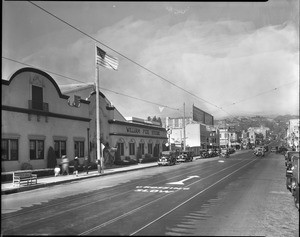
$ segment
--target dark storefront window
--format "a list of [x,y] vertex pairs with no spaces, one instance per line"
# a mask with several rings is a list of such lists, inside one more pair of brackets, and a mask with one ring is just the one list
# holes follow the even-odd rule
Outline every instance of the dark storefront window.
[[44,159],[44,141],[42,140],[30,140],[30,158],[31,160],[40,159]]
[[2,161],[17,160],[18,160],[18,150],[19,152],[18,144],[18,140],[16,139],[2,139],[1,144],[1,153]]
[[66,155],[66,141],[55,140],[54,143],[54,147],[56,158],[60,158],[64,155]]
[[84,142],[82,141],[75,141],[74,144],[74,152],[75,156],[79,157],[83,157],[84,155]]
[[124,156],[124,143],[117,143],[117,151],[119,156]]
[[145,154],[144,149],[144,143],[140,143],[139,146],[141,153],[141,155],[144,155]]
[[135,143],[130,142],[129,145],[129,155],[135,155]]
[[148,154],[152,154],[152,151],[153,147],[152,143],[148,143]]

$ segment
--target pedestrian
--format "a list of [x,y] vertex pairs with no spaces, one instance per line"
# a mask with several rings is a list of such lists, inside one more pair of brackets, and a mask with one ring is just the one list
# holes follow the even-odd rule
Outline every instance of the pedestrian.
[[69,160],[67,156],[65,155],[63,155],[62,158],[62,163],[61,161],[62,167],[62,174],[63,176],[66,172],[67,175],[69,175]]
[[54,170],[55,177],[58,176],[59,176],[61,170],[59,166],[57,164]]
[[85,156],[84,161],[84,173],[85,171],[87,175],[89,171],[88,172],[89,167],[89,163],[88,156]]
[[76,176],[78,176],[79,162],[77,155],[74,160],[74,170],[73,175],[75,172]]

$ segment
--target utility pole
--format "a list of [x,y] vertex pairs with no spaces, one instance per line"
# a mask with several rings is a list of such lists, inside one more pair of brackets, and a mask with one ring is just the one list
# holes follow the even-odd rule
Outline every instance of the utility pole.
[[186,150],[186,138],[185,123],[185,102],[183,105],[184,118],[183,119],[183,139],[184,145],[183,143],[184,147],[184,150]]

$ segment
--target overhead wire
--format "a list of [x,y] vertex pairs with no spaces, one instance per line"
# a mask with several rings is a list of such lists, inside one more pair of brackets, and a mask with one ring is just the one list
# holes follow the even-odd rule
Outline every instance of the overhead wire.
[[[179,109],[177,108],[173,108],[169,106],[160,104],[155,102],[151,102],[151,101],[139,98],[133,96],[127,95],[123,93],[117,92],[110,89],[105,88],[101,87],[98,87],[103,90],[104,90],[120,95],[134,99],[148,103],[163,107],[168,108],[170,109],[179,111]],[[66,76],[50,71],[46,69],[42,69],[45,71],[51,74],[66,78],[70,80],[78,82],[86,85],[90,85],[91,83],[84,82],[77,79],[76,79]],[[2,58],[21,64],[31,67],[36,68],[35,66],[25,63],[20,62],[16,60],[12,59],[2,56]]]
[[221,108],[227,107],[238,104],[245,101],[249,100],[262,95],[273,92],[279,89],[279,88],[293,84],[298,81],[296,80],[290,82],[277,87],[273,88],[270,90],[259,93],[253,96],[242,99],[236,102],[234,102],[224,106],[224,104]]
[[98,40],[92,36],[83,31],[67,22],[59,17],[48,11],[42,7],[30,1],[28,1],[28,2],[57,19],[58,20],[64,23],[74,29],[78,31],[86,36],[102,45],[119,55],[136,65],[140,67],[159,78],[178,88],[198,99],[215,107],[223,111],[228,114],[228,113],[218,106],[196,95],[185,89],[170,81],[156,73],[142,65],[129,58],[123,54],[114,49],[109,46]]

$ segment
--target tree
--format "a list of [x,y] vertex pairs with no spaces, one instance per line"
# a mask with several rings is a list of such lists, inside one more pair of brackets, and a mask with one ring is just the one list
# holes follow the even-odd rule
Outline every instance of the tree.
[[160,124],[161,126],[162,124],[162,122],[160,117],[159,116],[157,120]]

